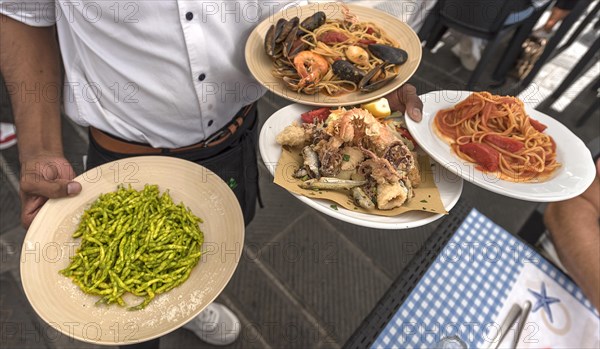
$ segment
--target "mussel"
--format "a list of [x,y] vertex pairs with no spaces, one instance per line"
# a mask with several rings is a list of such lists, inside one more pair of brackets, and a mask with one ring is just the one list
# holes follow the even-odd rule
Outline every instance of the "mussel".
[[267,32],[264,44],[265,51],[269,57],[273,57],[275,54],[275,43],[276,31],[276,27],[275,25],[271,25],[271,26]]
[[283,18],[278,21],[278,25],[280,22],[284,22],[282,26],[281,31],[276,39],[275,43],[280,43],[284,41],[288,35],[292,28],[297,27],[299,22],[299,18],[295,17],[288,21],[284,19]]
[[388,64],[384,62],[376,67],[368,73],[364,75],[364,76],[358,83],[358,87],[361,91],[365,92],[369,92],[374,91],[385,85],[396,77],[393,75],[389,77],[381,79],[373,79],[380,74],[385,74],[385,69]]
[[356,83],[359,89],[364,92],[370,92],[378,89],[386,84],[395,78],[395,76],[391,76],[383,79],[374,79],[379,74],[384,74],[387,63],[382,63],[369,72],[365,74],[349,61],[343,60],[338,60],[332,64],[333,73],[339,78],[343,80],[347,80]]
[[298,26],[296,26],[292,28],[283,42],[283,56],[285,57],[292,58],[293,54],[292,49],[296,43],[297,39]]
[[320,11],[318,12],[317,12],[313,15],[303,20],[300,26],[304,29],[311,32],[318,28],[325,23],[326,19],[326,16],[324,12]]
[[357,84],[362,80],[365,74],[360,70],[356,66],[350,62],[346,60],[338,60],[333,63],[332,66],[333,73],[339,78],[343,80],[351,81]]
[[376,57],[390,64],[400,65],[406,62],[408,58],[407,52],[399,48],[394,47],[382,44],[372,44],[368,46],[368,50]]
[[293,58],[297,53],[307,49],[307,45],[299,39],[305,31],[313,31],[325,23],[326,19],[325,13],[321,12],[317,12],[300,23],[300,19],[296,16],[288,21],[284,19],[279,19],[277,23],[271,26],[267,32],[264,44],[265,51],[269,57],[276,59],[280,58],[281,52],[285,58]]

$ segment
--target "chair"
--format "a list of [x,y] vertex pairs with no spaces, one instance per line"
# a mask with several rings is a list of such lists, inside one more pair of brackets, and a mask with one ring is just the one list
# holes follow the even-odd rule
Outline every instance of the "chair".
[[480,60],[470,77],[466,87],[470,90],[477,81],[488,63],[501,40],[510,30],[522,24],[534,11],[528,0],[461,0],[439,0],[427,19],[419,35],[422,40],[426,38],[426,48],[432,49],[442,37],[448,28],[456,30],[464,34],[488,40],[486,47],[483,52]]
[[[597,64],[597,55],[600,50],[600,37],[596,37],[596,39],[583,56],[573,67],[558,87],[542,102],[538,105],[537,109],[540,109],[549,107],[564,94],[565,91],[572,86],[581,75]],[[586,110],[578,118],[575,123],[575,127],[580,127],[599,110],[600,99],[595,98]],[[590,90],[596,93],[600,88],[600,77],[596,77],[588,86],[581,91],[581,93],[586,93]],[[597,30],[597,26],[595,26],[593,31]],[[600,20],[598,20],[597,25],[600,25]]]
[[[575,24],[584,13],[591,3],[590,1],[577,1],[573,8],[550,38],[546,45],[543,52],[529,73],[519,84],[519,90],[522,90],[528,87],[535,78],[541,69],[547,62],[550,59],[556,55],[555,50],[565,37],[571,30]],[[572,39],[576,39],[577,35],[582,31],[585,26],[580,26],[571,37],[566,44],[560,47],[559,49],[568,47]],[[585,25],[593,18],[593,10],[590,19],[584,19]]]

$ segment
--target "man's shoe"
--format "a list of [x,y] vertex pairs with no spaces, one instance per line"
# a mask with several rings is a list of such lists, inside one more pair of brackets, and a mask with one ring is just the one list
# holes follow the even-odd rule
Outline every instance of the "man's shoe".
[[14,124],[8,123],[0,123],[0,150],[6,149],[16,144],[17,143],[16,134],[16,129]]
[[239,320],[226,306],[213,302],[197,316],[187,323],[183,327],[195,333],[203,341],[213,345],[227,345],[235,342],[241,330],[241,325]]

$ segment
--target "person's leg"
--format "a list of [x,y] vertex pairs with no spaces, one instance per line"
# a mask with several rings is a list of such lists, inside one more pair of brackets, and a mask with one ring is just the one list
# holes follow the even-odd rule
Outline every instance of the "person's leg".
[[558,0],[555,4],[551,11],[550,17],[544,25],[543,29],[546,33],[550,33],[555,28],[556,24],[563,20],[571,11],[578,0]]
[[458,43],[452,47],[451,52],[460,59],[461,64],[466,70],[472,71],[476,68],[481,56],[481,46],[485,43],[482,39],[474,37],[460,33],[455,34],[459,39]]
[[14,124],[10,123],[6,123],[2,122],[0,125],[0,150],[3,150],[9,148],[17,143],[16,134],[16,129]]

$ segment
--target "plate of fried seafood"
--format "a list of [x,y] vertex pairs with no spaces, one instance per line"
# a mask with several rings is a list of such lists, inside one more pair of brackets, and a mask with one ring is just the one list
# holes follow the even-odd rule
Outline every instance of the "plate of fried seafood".
[[[82,186],[82,192],[73,197],[49,200],[41,209],[28,230],[23,243],[20,269],[24,291],[33,309],[50,326],[67,336],[90,343],[106,345],[121,345],[137,343],[159,337],[180,327],[198,314],[220,294],[235,271],[241,255],[244,238],[244,221],[238,201],[228,185],[210,170],[189,161],[164,156],[146,156],[119,160],[97,167],[75,178]],[[220,248],[238,252],[225,256],[217,253]]]
[[346,106],[370,101],[390,93],[402,85],[414,74],[421,60],[421,45],[417,35],[407,24],[380,10],[332,2],[311,4],[306,6],[288,8],[271,16],[256,27],[247,40],[245,52],[246,61],[250,71],[259,82],[272,92],[284,98],[304,104],[320,106]]
[[403,229],[417,227],[431,222],[444,216],[457,202],[462,191],[462,179],[436,164],[415,148],[403,125],[403,117],[394,114],[387,118],[375,118],[368,110],[356,107],[338,108],[318,108],[297,104],[293,104],[279,110],[268,119],[261,130],[259,144],[262,159],[274,176],[274,182],[289,191],[304,203],[330,216],[353,224],[380,229]]
[[559,121],[534,109],[516,97],[495,95],[487,92],[452,91],[433,91],[421,96],[424,105],[423,120],[418,123],[407,119],[408,129],[422,149],[448,170],[483,188],[508,197],[537,202],[549,202],[565,200],[577,196],[586,190],[593,181],[596,171],[590,151],[581,140]]

